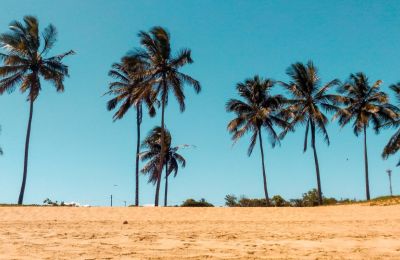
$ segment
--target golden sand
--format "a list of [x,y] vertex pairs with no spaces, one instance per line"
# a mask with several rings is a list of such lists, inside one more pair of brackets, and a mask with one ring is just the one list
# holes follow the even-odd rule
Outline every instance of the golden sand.
[[0,259],[268,259],[272,258],[289,259],[400,259],[400,205],[384,206],[347,205],[312,208],[108,208],[30,207],[0,207]]

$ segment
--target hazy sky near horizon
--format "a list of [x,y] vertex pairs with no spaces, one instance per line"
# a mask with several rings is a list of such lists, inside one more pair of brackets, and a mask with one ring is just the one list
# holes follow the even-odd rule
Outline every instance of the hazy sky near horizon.
[[[254,75],[287,81],[286,69],[292,62],[314,60],[323,82],[338,78],[344,81],[350,73],[364,71],[372,81],[383,79],[383,90],[387,91],[390,84],[400,81],[400,1],[115,1],[85,0],[55,1],[51,0],[31,1],[2,0],[0,12],[0,32],[6,32],[11,21],[29,14],[39,17],[41,30],[51,22],[59,31],[58,41],[50,55],[73,49],[77,54],[64,60],[70,66],[70,78],[65,80],[66,91],[61,94],[45,82],[41,94],[35,103],[30,149],[29,167],[25,198],[25,203],[41,203],[45,198],[95,205],[109,205],[109,194],[114,194],[116,205],[122,205],[125,199],[130,205],[134,199],[134,180],[136,124],[134,109],[118,122],[112,122],[112,112],[105,111],[108,96],[102,96],[107,90],[110,79],[107,75],[110,66],[131,49],[139,46],[137,33],[157,25],[165,26],[170,32],[174,52],[184,47],[190,48],[195,62],[183,69],[202,83],[202,92],[197,96],[190,87],[185,88],[186,97],[186,112],[180,113],[175,100],[171,98],[166,111],[166,124],[173,136],[173,144],[191,144],[197,147],[181,151],[187,160],[187,167],[180,170],[178,177],[170,181],[169,204],[179,204],[186,198],[204,199],[221,206],[226,194],[246,195],[250,197],[263,197],[260,151],[257,145],[251,157],[247,157],[248,135],[233,146],[225,127],[233,115],[225,112],[225,102],[236,96],[234,84]],[[357,138],[350,127],[341,128],[334,122],[328,126],[331,142],[329,148],[318,136],[317,147],[320,163],[322,187],[325,196],[365,199],[364,169],[362,136]],[[5,153],[0,158],[0,202],[13,203],[17,201],[22,177],[24,145],[29,108],[25,95],[18,91],[0,96],[0,144]],[[303,154],[304,127],[298,127],[295,133],[289,134],[278,147],[272,148],[264,137],[266,168],[270,195],[280,194],[287,199],[294,198],[316,186],[315,168],[311,149]],[[388,168],[393,169],[393,192],[400,194],[400,171],[395,166],[399,156],[394,156],[384,162],[381,157],[382,150],[394,130],[384,130],[378,135],[368,129],[368,143],[371,197],[388,194],[388,178],[385,172]],[[140,204],[152,204],[154,200],[154,187],[147,183],[147,176],[141,176],[140,189]],[[144,115],[142,136],[161,121],[158,117],[152,119]],[[285,93],[280,87],[276,86],[275,92]]]

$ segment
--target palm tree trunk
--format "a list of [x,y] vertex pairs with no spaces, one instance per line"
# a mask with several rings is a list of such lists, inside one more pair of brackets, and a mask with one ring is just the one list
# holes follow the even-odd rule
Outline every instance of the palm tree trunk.
[[389,173],[389,177],[390,189],[390,196],[393,196],[392,189],[391,173]]
[[261,154],[262,164],[263,178],[264,190],[265,194],[266,204],[268,206],[270,206],[268,192],[267,187],[267,183],[265,170],[264,155],[263,147],[262,142],[261,130],[260,128],[258,129],[259,139]]
[[164,141],[165,137],[164,128],[165,130],[164,119],[165,107],[166,99],[166,95],[167,87],[165,81],[165,77],[163,77],[163,85],[162,100],[162,104],[161,125],[161,141],[160,139],[161,144],[160,159],[158,167],[158,178],[156,190],[155,199],[155,206],[157,207],[159,203],[159,197],[160,185],[164,160],[165,146]]
[[168,194],[168,176],[169,178],[168,171],[168,164],[166,161],[165,168],[166,175],[165,186],[164,202],[164,206],[166,207],[167,206]]
[[159,198],[159,193],[161,181],[161,178],[159,178],[160,175],[159,174],[156,184],[155,203],[155,207],[156,205],[158,208]]
[[136,181],[135,194],[135,206],[139,206],[139,163],[140,143],[140,129],[142,118],[142,109],[141,104],[139,104],[136,109],[137,109],[137,137],[136,156],[136,162],[135,177]]
[[366,130],[366,126],[364,126],[364,152],[365,168],[365,172],[366,190],[366,194],[367,200],[370,200],[369,180],[368,168],[368,164],[367,147],[367,139]]
[[322,194],[321,184],[320,177],[320,173],[318,160],[316,148],[315,141],[315,127],[313,123],[311,123],[312,137],[311,135],[312,141],[311,139],[314,158],[316,170],[317,181],[318,197],[318,201],[319,205],[323,205]]
[[33,112],[33,104],[34,102],[32,98],[30,100],[30,111],[27,129],[27,133],[26,137],[25,148],[24,161],[23,178],[21,188],[18,201],[18,204],[21,205],[23,204],[23,201],[25,189],[27,174],[28,160],[28,156],[30,139],[31,127]]

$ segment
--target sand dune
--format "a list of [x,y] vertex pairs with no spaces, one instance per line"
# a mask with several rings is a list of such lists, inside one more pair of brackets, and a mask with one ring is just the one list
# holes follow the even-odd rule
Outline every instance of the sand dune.
[[294,259],[400,259],[400,206],[377,206],[350,205],[313,208],[100,208],[34,207],[0,207],[0,259],[267,259],[271,258]]

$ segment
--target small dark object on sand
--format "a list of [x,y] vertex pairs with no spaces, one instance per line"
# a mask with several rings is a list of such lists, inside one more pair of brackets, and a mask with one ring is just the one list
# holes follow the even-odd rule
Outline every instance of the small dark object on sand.
[[125,220],[123,223],[124,224],[128,224],[128,221]]

